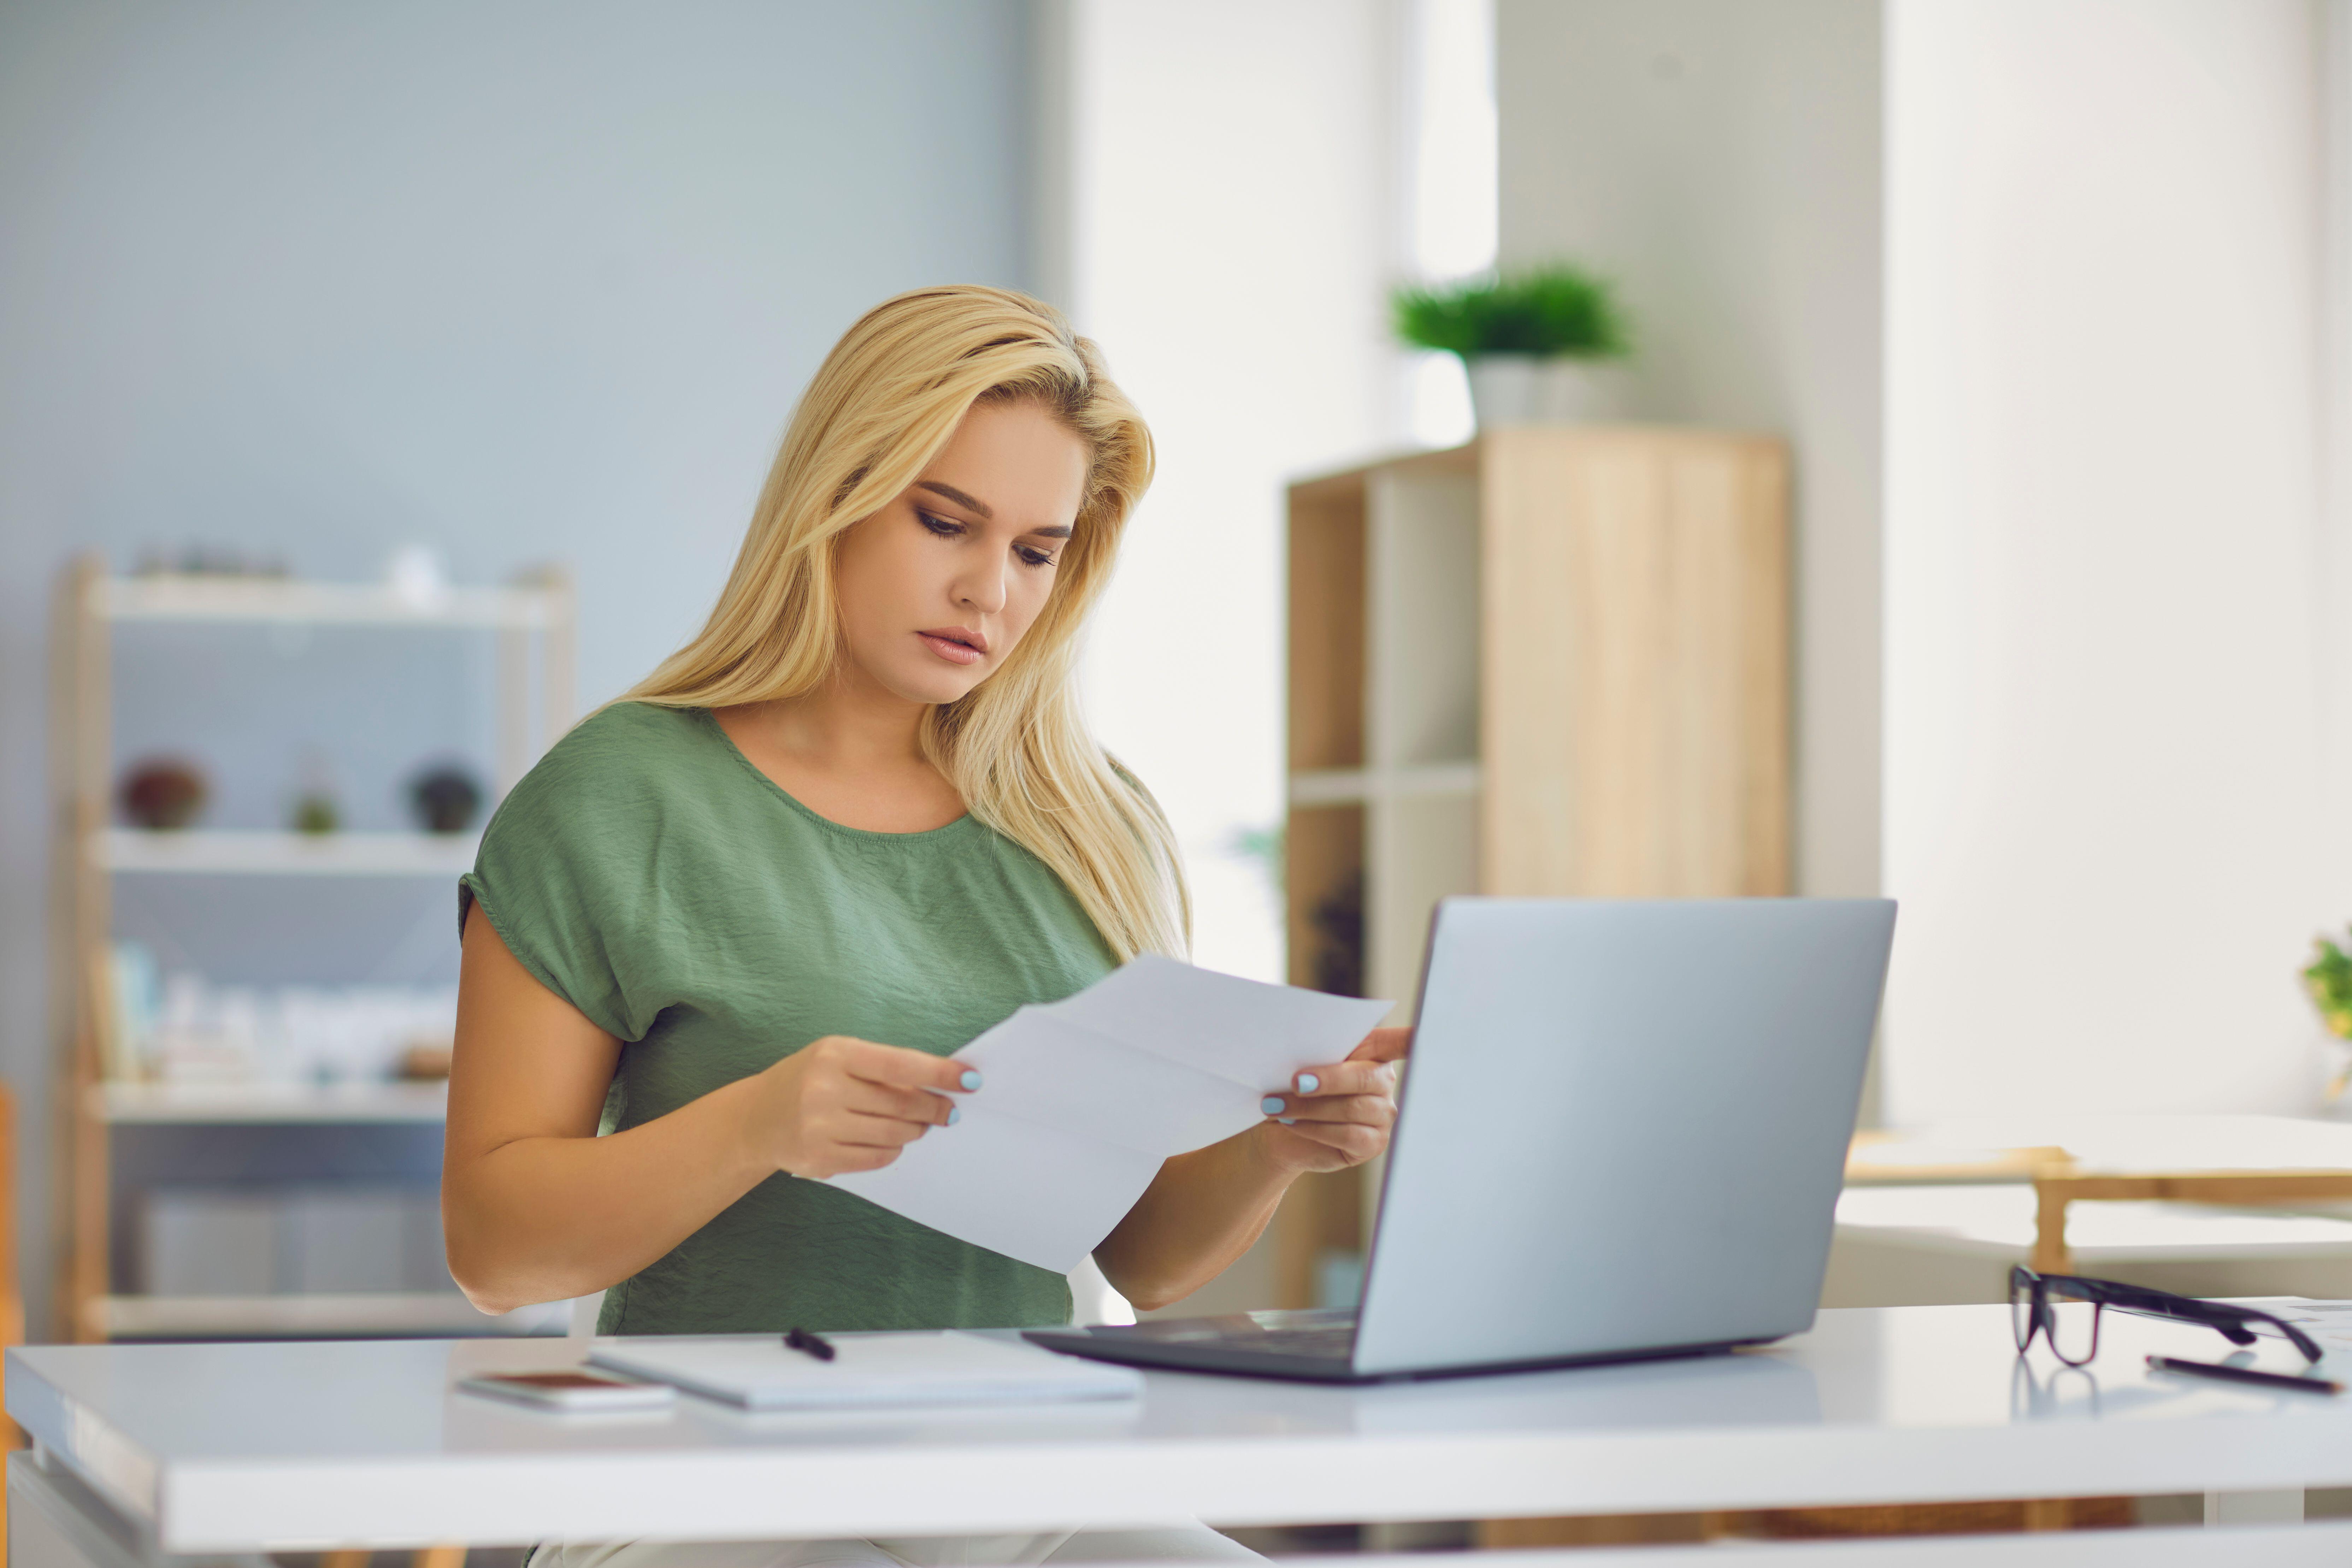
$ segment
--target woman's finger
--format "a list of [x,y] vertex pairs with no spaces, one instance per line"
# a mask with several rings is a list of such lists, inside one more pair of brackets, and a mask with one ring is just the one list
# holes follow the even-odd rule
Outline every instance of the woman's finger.
[[1383,1027],[1371,1030],[1349,1055],[1349,1061],[1366,1060],[1380,1062],[1391,1062],[1403,1059],[1409,1055],[1413,1037],[1413,1029],[1402,1027]]
[[1299,1121],[1285,1130],[1307,1141],[1333,1150],[1346,1157],[1350,1163],[1360,1163],[1381,1152],[1387,1141],[1383,1131],[1360,1125]]
[[1261,1110],[1267,1115],[1286,1121],[1359,1125],[1384,1128],[1393,1125],[1396,1115],[1395,1101],[1383,1095],[1357,1095],[1331,1098],[1270,1095],[1262,1100]]
[[1294,1075],[1289,1092],[1305,1096],[1328,1095],[1387,1094],[1393,1092],[1395,1069],[1384,1062],[1351,1058],[1344,1062],[1303,1069]]
[[947,1125],[961,1115],[949,1097],[930,1090],[890,1088],[859,1079],[849,1079],[845,1085],[841,1102],[846,1110],[867,1115],[889,1117],[927,1125]]
[[843,1047],[841,1060],[850,1076],[886,1087],[962,1093],[979,1089],[982,1075],[958,1058],[937,1057],[923,1051],[835,1037]]
[[857,1172],[867,1172],[886,1167],[897,1160],[901,1151],[899,1146],[883,1147],[843,1146],[837,1152],[830,1173],[835,1174]]
[[929,1131],[931,1124],[889,1116],[870,1115],[852,1110],[844,1112],[831,1125],[832,1141],[840,1146],[897,1149],[916,1140]]

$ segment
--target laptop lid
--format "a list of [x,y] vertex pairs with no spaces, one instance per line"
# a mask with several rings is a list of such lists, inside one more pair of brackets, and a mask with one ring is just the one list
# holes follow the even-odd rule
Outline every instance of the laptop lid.
[[1353,1371],[1370,1375],[1760,1341],[1803,1331],[1813,1320],[1891,942],[1895,906],[1888,900],[1609,900],[1454,898],[1435,912],[1407,1088],[1391,1146],[1354,1341]]

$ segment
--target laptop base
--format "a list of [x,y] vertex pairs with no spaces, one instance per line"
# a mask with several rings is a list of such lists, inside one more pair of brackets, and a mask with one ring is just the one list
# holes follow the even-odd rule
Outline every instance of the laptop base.
[[1285,1381],[1360,1385],[1584,1367],[1719,1354],[1769,1341],[1749,1340],[1710,1344],[1650,1348],[1601,1353],[1372,1373],[1356,1372],[1349,1356],[1288,1354],[1275,1345],[1209,1337],[1174,1341],[1143,1335],[1119,1325],[1086,1329],[1023,1331],[1023,1338],[1045,1349],[1067,1354],[1143,1368],[1255,1377]]

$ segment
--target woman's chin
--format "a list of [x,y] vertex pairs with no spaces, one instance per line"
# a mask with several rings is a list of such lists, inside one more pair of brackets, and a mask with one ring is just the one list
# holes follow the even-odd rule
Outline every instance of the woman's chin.
[[980,684],[986,671],[942,668],[935,670],[893,671],[890,678],[882,683],[895,695],[907,701],[926,705],[945,705],[961,700]]

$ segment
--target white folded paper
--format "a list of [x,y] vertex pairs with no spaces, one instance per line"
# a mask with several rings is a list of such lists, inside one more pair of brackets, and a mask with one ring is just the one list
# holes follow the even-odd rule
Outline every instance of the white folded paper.
[[1130,1209],[1168,1157],[1236,1135],[1262,1119],[1262,1097],[1287,1089],[1297,1070],[1341,1061],[1393,1005],[1250,981],[1145,954],[1084,992],[1055,1004],[1025,1006],[954,1054],[983,1074],[982,1089],[956,1099],[962,1113],[957,1126],[932,1128],[887,1168],[831,1177],[833,1184],[945,1234],[1059,1273],[1072,1270]]

